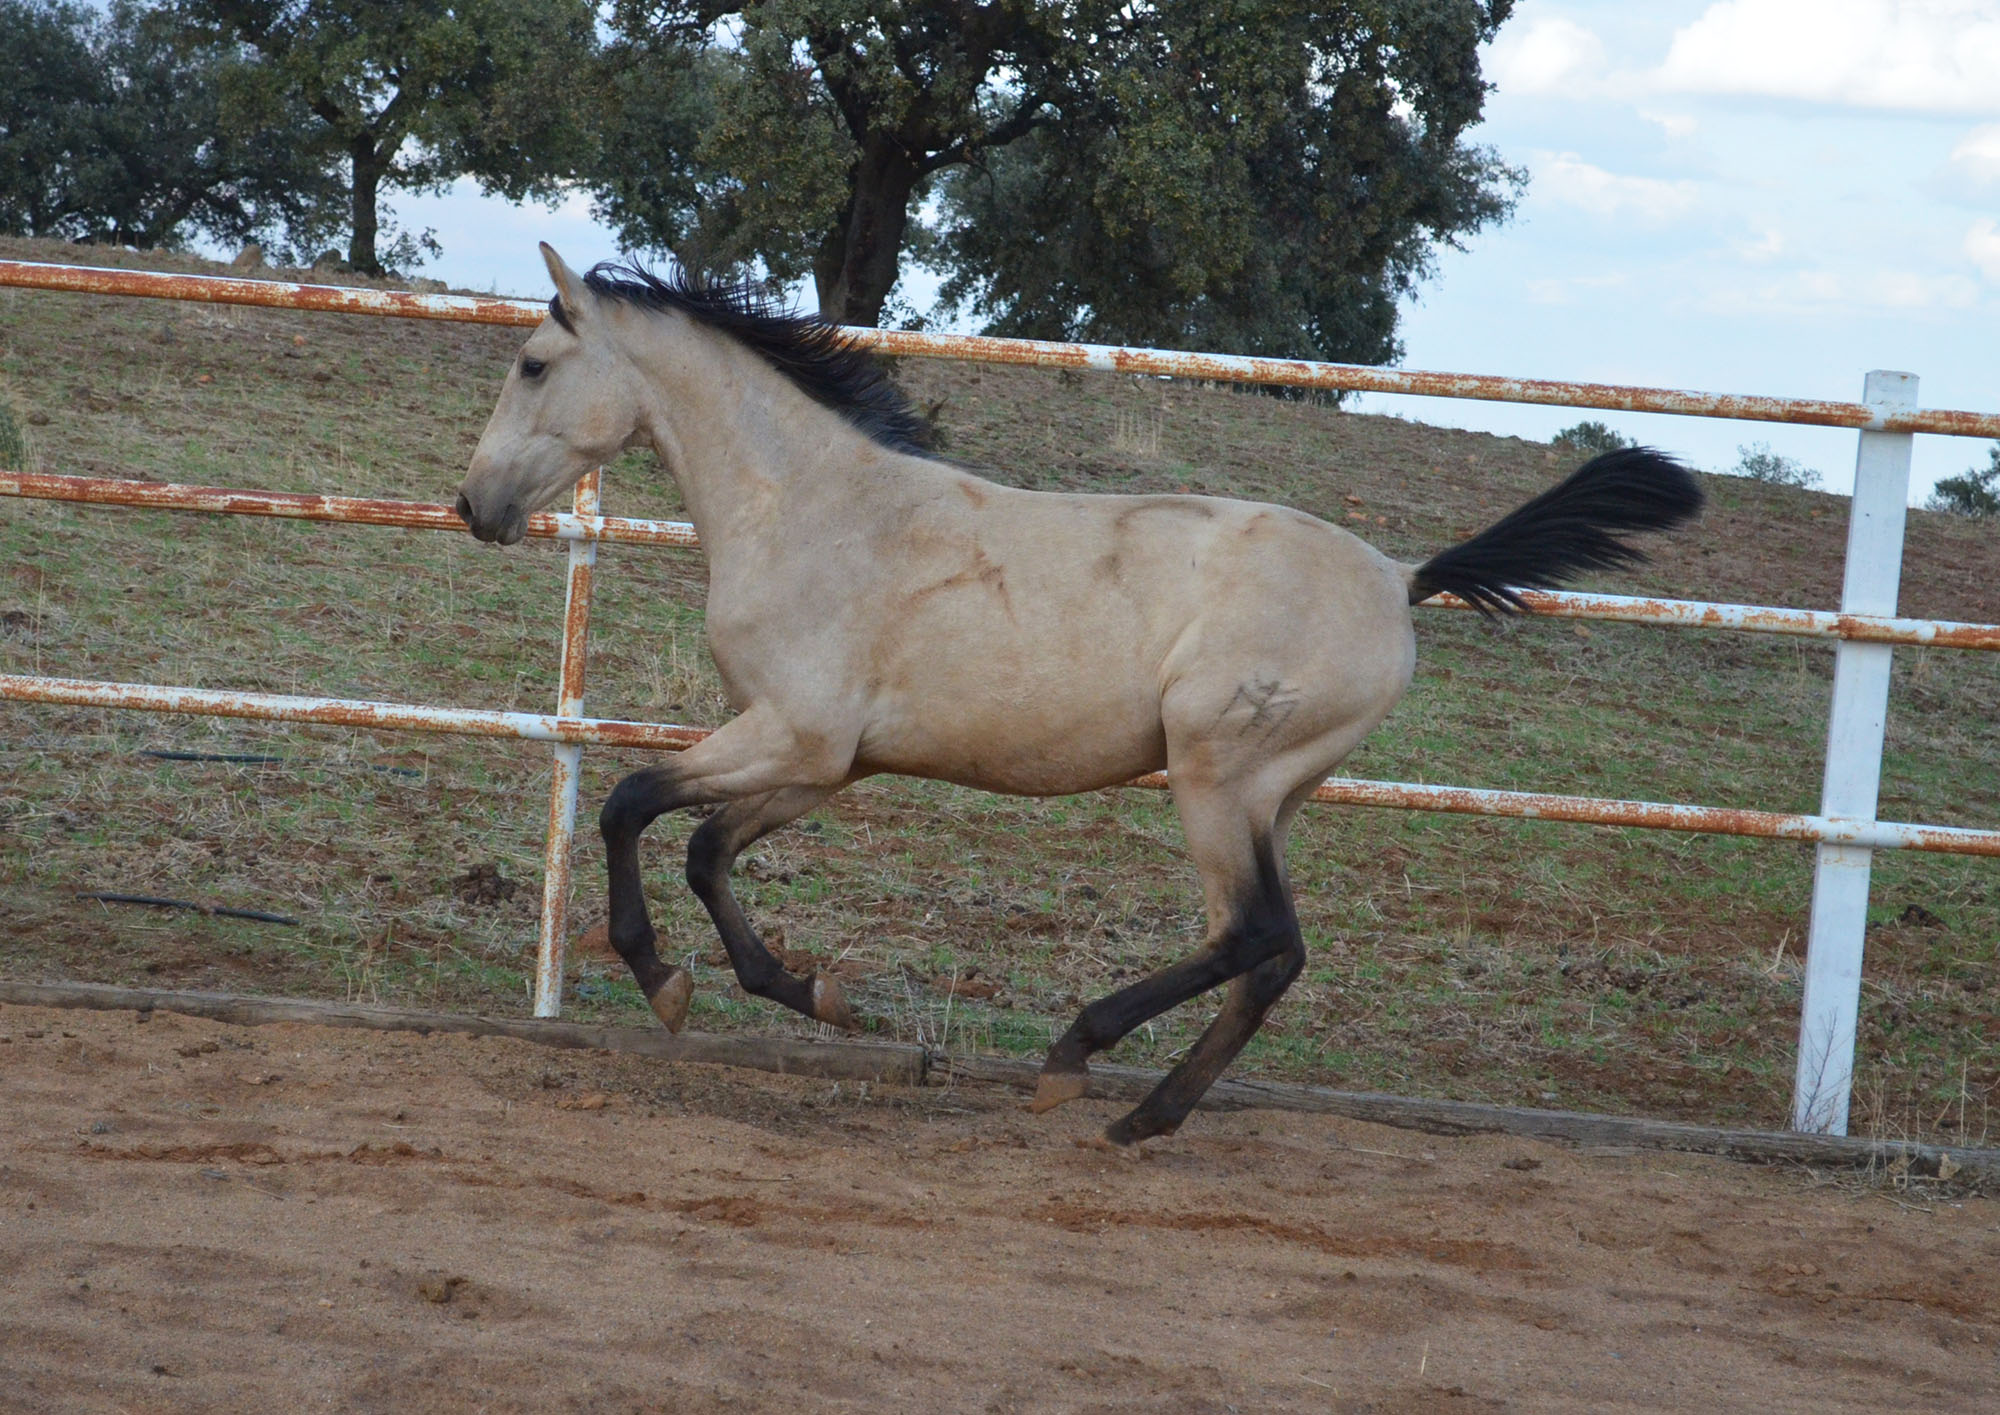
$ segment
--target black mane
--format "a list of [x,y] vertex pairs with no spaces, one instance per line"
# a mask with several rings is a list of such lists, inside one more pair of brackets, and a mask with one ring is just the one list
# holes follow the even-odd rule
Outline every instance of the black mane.
[[649,309],[677,311],[740,341],[789,377],[808,397],[837,412],[875,442],[895,451],[930,456],[935,431],[888,378],[875,358],[828,320],[784,308],[766,289],[752,282],[713,283],[678,269],[665,278],[631,261],[598,263],[582,278],[595,295]]

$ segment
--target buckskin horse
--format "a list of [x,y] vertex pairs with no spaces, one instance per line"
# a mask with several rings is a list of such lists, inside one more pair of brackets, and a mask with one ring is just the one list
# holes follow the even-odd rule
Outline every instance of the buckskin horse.
[[1086,1093],[1089,1058],[1168,1009],[1227,982],[1221,1011],[1161,1083],[1104,1135],[1121,1146],[1174,1132],[1302,969],[1305,953],[1284,867],[1287,830],[1304,799],[1401,698],[1414,672],[1413,604],[1446,590],[1493,614],[1520,609],[1516,587],[1554,587],[1578,572],[1642,559],[1619,533],[1668,529],[1697,512],[1702,496],[1688,470],[1648,448],[1608,452],[1482,532],[1414,567],[1390,559],[1347,531],[1288,507],[1201,496],[1049,493],[999,486],[928,452],[929,429],[865,351],[830,322],[781,310],[754,289],[604,263],[581,277],[542,246],[557,295],[511,367],[455,503],[481,541],[516,543],[532,514],[625,447],[650,447],[677,481],[709,563],[706,633],[735,717],[699,744],[622,779],[603,806],[611,940],[663,1024],[679,1029],[693,989],[687,971],[662,963],[642,892],[638,839],[664,811],[718,806],[691,834],[685,867],[745,990],[850,1030],[857,1022],[832,977],[790,975],[761,943],[730,889],[730,867],[744,848],[862,778],[891,772],[1031,797],[1093,791],[1164,767],[1206,898],[1206,941],[1192,956],[1087,1005],[1046,1056],[1032,1108],[1039,1112]]

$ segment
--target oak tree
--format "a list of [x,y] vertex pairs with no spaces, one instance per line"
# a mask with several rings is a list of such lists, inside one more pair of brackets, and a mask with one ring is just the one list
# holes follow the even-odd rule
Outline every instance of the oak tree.
[[947,296],[1003,332],[1178,343],[1279,353],[1381,359],[1393,353],[1397,301],[1430,271],[1433,251],[1506,214],[1519,175],[1464,139],[1484,104],[1478,49],[1508,16],[1513,0],[1368,0],[1318,5],[1269,0],[1146,3],[919,0],[865,7],[851,0],[776,0],[732,8],[689,0],[618,0],[593,190],[630,245],[673,252],[698,269],[814,279],[822,313],[845,323],[878,323],[906,258],[943,270]]
[[823,314],[844,323],[877,324],[909,249],[923,250],[929,233],[919,208],[937,174],[1005,146],[1052,119],[1087,65],[1082,57],[1092,16],[1117,9],[1098,0],[1043,4],[1003,0],[906,0],[867,6],[848,0],[777,0],[735,9],[673,0],[620,0],[613,10],[611,103],[595,186],[603,213],[634,247],[669,250],[698,269],[739,272],[756,267],[783,283],[811,274]]
[[300,106],[316,120],[309,144],[322,169],[340,175],[340,202],[323,204],[296,232],[306,242],[323,232],[345,230],[351,267],[371,273],[418,259],[423,241],[406,233],[384,246],[383,196],[390,190],[434,191],[469,173],[490,193],[553,198],[586,146],[578,95],[591,71],[595,45],[593,10],[584,0],[480,0],[454,5],[436,0],[174,0],[173,8],[192,37],[237,45],[246,62],[232,73],[228,99],[239,131],[253,131],[267,115]]
[[1395,359],[1398,303],[1432,272],[1435,251],[1506,215],[1522,176],[1465,138],[1484,105],[1478,51],[1508,15],[1511,0],[1388,0],[1330,5],[1207,0],[1151,5],[1150,24],[1117,32],[1087,106],[954,177],[944,189],[945,298],[982,316],[990,333],[1132,343],[1374,363]]
[[57,0],[0,0],[0,228],[25,234],[149,247],[176,245],[196,234],[223,241],[251,240],[298,218],[324,194],[319,171],[298,152],[307,116],[297,110],[270,112],[258,127],[233,132],[222,111],[225,76],[237,61],[225,46],[186,44],[162,12],[131,0],[118,0],[102,11]]

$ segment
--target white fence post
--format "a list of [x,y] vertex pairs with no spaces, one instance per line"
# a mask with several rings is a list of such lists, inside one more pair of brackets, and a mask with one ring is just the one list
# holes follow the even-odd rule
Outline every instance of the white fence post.
[[[1817,849],[1792,1119],[1794,1130],[1847,1134],[1872,856],[1869,848],[1822,844]],[[1914,435],[1863,430],[1860,434],[1844,574],[1842,613],[1894,615],[1897,605]],[[1820,814],[1835,819],[1874,820],[1877,808],[1893,653],[1892,645],[1844,641],[1837,648]],[[1908,373],[1875,371],[1866,376],[1863,401],[1883,413],[1916,405],[1918,378]]]
[[[582,746],[575,743],[554,746],[545,859],[544,885],[532,1014],[539,1019],[560,1016],[575,824]],[[562,647],[557,718],[583,717],[589,615],[597,547],[594,539],[572,540],[569,548],[565,622]],[[582,518],[600,516],[600,469],[593,469],[579,481],[574,494],[574,513]]]

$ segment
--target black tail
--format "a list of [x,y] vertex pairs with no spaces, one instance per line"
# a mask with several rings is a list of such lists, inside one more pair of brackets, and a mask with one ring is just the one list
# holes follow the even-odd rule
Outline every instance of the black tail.
[[1478,534],[1430,559],[1414,571],[1409,593],[1411,604],[1448,590],[1488,615],[1518,611],[1526,607],[1514,588],[1555,588],[1582,571],[1643,562],[1645,554],[1616,537],[1615,532],[1667,530],[1699,512],[1704,498],[1692,474],[1678,462],[1649,448],[1626,448],[1595,456],[1568,478]]

